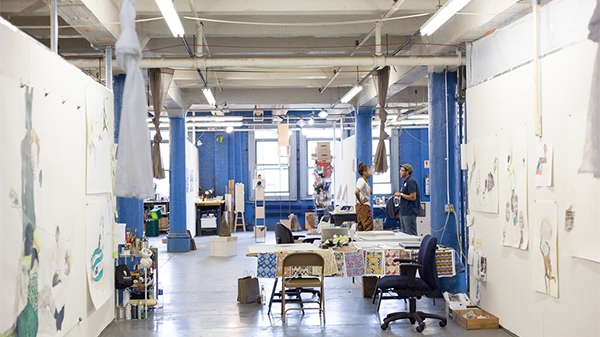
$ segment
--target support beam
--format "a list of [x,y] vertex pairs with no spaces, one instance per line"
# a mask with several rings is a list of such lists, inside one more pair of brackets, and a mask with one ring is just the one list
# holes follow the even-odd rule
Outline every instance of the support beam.
[[[164,68],[199,69],[233,67],[268,68],[282,68],[311,67],[315,68],[344,66],[355,67],[366,67],[403,66],[442,66],[455,67],[465,64],[465,58],[457,56],[396,56],[392,57],[386,56],[357,56],[353,57],[286,57],[220,58],[216,57],[210,58],[145,58],[140,61],[140,68]],[[97,66],[96,61],[88,59],[68,59],[71,63],[80,68],[92,68]]]

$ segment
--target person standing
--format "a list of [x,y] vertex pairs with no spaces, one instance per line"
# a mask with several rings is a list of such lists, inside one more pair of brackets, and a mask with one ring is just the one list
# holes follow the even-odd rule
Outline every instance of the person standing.
[[357,216],[357,231],[368,231],[372,230],[373,226],[372,212],[370,206],[371,188],[367,180],[371,177],[371,170],[362,161],[358,166],[358,172],[360,177],[357,181],[355,192],[357,202],[355,207]]
[[413,168],[410,164],[405,164],[401,166],[400,175],[404,180],[404,182],[399,192],[397,192],[393,195],[400,197],[400,213],[401,231],[407,234],[414,235],[418,235],[417,232],[416,218],[420,211],[420,196],[418,184],[412,176]]

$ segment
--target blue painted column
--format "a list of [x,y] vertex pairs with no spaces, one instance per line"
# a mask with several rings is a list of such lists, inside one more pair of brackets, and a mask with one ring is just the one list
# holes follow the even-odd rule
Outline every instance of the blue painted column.
[[[140,239],[144,229],[143,201],[139,199],[133,198],[117,197],[117,217],[116,221],[119,223],[125,223],[127,228],[133,233],[137,232]],[[120,121],[123,99],[123,90],[126,76],[123,73],[114,77],[113,82],[114,106],[114,142],[118,144],[118,138],[120,127]]]
[[187,233],[186,216],[186,158],[185,154],[186,142],[185,118],[181,117],[170,117],[170,174],[170,194],[169,215],[170,229],[167,238],[167,252],[190,252],[190,238]]
[[[461,175],[458,154],[458,131],[457,122],[458,118],[456,93],[457,77],[456,72],[444,72],[440,73],[429,73],[429,98],[430,116],[429,133],[430,143],[429,147],[430,151],[431,215],[431,233],[438,239],[438,243],[453,248],[459,253],[456,258],[460,256],[460,249],[457,237],[457,227],[456,218],[462,219],[461,198]],[[466,293],[466,276],[464,269],[460,269],[454,278],[440,278],[441,290],[453,293]],[[454,207],[457,217],[452,213],[444,213],[445,204],[450,204]]]
[[[373,155],[372,150],[372,121],[373,107],[361,108],[356,112],[356,127],[355,131],[356,139],[356,164],[354,168],[357,180],[359,176],[357,170],[359,162],[364,162],[368,167],[372,166]],[[372,178],[371,178],[369,183],[372,184]],[[350,190],[354,191],[354,187]]]

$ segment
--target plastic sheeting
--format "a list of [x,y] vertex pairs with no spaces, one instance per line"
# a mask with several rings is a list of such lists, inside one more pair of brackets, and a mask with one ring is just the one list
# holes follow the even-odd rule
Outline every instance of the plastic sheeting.
[[126,71],[126,78],[123,93],[123,100],[118,143],[117,162],[115,184],[115,195],[123,197],[134,197],[140,199],[148,198],[153,196],[153,188],[151,150],[148,130],[146,122],[146,97],[143,76],[138,64],[141,59],[141,50],[135,29],[135,0],[123,0],[120,13],[121,33],[116,44],[116,58],[118,66]]

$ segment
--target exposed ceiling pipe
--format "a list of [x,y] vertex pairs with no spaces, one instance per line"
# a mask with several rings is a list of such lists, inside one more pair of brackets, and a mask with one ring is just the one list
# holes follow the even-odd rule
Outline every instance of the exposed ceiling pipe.
[[[376,55],[381,56],[381,38],[380,31],[383,21],[378,21],[375,25],[363,38],[360,42],[358,42],[353,50],[350,54],[352,57],[358,50],[373,34],[377,29],[378,33],[376,44],[376,48],[379,52],[376,51]],[[382,19],[386,19],[396,12],[405,0],[394,0],[394,3],[390,9],[382,17]],[[327,84],[323,87],[319,89],[319,94],[326,90],[339,74],[341,70],[341,67],[337,67],[337,70],[334,70],[334,75]]]
[[[196,57],[203,57],[205,48],[208,56],[208,57],[212,57],[204,34],[203,26],[203,22],[196,22]],[[190,8],[195,18],[198,18],[198,14],[193,0],[188,0]],[[215,70],[213,68],[212,70],[219,92],[223,92],[220,81]]]
[[[308,67],[317,68],[341,66],[346,67],[370,67],[397,66],[447,66],[451,67],[465,64],[465,57],[449,56],[392,56],[366,56],[350,57],[346,56],[328,57],[274,57],[224,58],[143,58],[140,62],[140,68],[160,68],[193,69],[235,67],[258,68],[297,68]],[[79,68],[97,68],[98,58],[68,58],[67,60]]]
[[[363,38],[355,47],[353,51],[351,52],[350,56],[353,56],[358,49],[371,37],[376,30],[376,26],[374,26]],[[386,19],[390,17],[392,14],[396,12],[405,0],[395,0],[395,2],[392,6],[388,11],[387,13],[382,16],[382,19]]]

